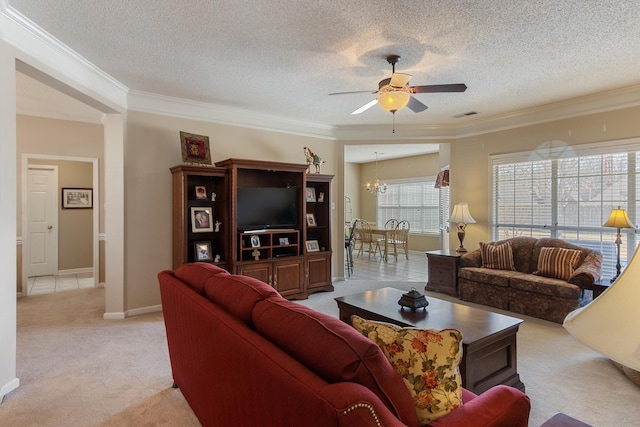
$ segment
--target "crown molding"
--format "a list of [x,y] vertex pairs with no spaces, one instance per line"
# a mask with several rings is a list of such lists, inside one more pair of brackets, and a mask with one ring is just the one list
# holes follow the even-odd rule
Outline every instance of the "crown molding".
[[133,90],[129,92],[128,109],[136,111],[164,115],[208,122],[296,135],[324,139],[335,140],[334,127],[299,121],[254,112],[247,110],[214,104],[171,97]]
[[407,125],[397,126],[394,132],[392,124],[386,125],[359,125],[337,126],[335,133],[337,139],[347,141],[365,141],[376,140],[400,142],[401,141],[420,141],[443,140],[451,140],[456,138],[456,127],[452,125]]
[[[27,65],[22,68],[30,67],[42,74],[46,74],[50,80],[54,80],[76,91],[73,95],[80,93],[84,95],[83,101],[89,101],[93,107],[106,113],[123,112],[126,108],[126,95],[128,91],[127,87],[88,61],[9,5],[7,0],[0,0],[0,38],[16,49],[15,55],[18,60]],[[56,87],[62,91],[65,89]]]
[[542,105],[481,119],[476,119],[456,126],[457,130],[457,138],[469,137],[483,134],[555,121],[632,107],[640,105],[640,85],[634,85],[596,93]]

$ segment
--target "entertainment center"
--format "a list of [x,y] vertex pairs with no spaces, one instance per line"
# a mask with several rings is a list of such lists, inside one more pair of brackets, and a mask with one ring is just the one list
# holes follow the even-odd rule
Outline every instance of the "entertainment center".
[[324,174],[307,174],[307,165],[242,159],[227,159],[210,166],[177,165],[171,169],[173,184],[173,269],[190,262],[210,262],[234,273],[254,277],[272,286],[286,298],[301,299],[316,291],[332,291],[331,270],[331,183],[333,176]]

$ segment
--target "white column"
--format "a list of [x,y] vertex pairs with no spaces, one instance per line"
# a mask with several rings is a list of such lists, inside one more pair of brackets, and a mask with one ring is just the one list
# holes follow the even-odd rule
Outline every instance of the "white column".
[[0,40],[0,107],[0,199],[5,202],[0,205],[0,269],[3,273],[3,278],[0,282],[0,402],[6,394],[19,387],[19,381],[16,375],[16,329],[17,257],[16,243],[17,239],[16,198],[17,175],[16,132],[16,75],[14,50],[2,40]]

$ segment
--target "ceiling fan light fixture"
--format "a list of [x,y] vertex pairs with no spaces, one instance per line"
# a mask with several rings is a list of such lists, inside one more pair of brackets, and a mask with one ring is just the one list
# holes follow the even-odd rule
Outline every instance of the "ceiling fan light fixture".
[[411,96],[408,92],[404,91],[392,90],[393,91],[383,92],[378,95],[377,100],[380,107],[387,111],[394,113],[399,110],[407,106]]

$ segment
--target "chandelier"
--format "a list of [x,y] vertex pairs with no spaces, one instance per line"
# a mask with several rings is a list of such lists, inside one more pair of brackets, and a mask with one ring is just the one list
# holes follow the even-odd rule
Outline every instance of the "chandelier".
[[382,194],[386,192],[387,188],[387,183],[380,184],[378,177],[378,152],[375,152],[376,159],[375,170],[375,175],[376,177],[373,183],[367,182],[366,186],[366,190],[371,194],[377,196],[378,194]]

